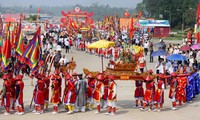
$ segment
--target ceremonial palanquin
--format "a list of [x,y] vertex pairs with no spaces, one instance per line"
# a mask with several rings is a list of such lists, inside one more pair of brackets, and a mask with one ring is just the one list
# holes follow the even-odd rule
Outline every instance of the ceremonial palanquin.
[[[119,54],[119,59],[115,61],[111,61],[111,59],[108,64],[108,68],[107,66],[106,69],[104,73],[106,75],[114,75],[116,79],[121,80],[143,80],[151,73],[147,72],[141,73],[136,72],[138,68],[138,59],[141,52],[143,52],[143,49],[139,47],[136,47],[136,49],[134,49],[134,55],[129,49],[128,52],[124,50]],[[94,78],[97,74],[101,72],[95,71],[96,72],[87,70],[89,69],[84,68],[83,70],[86,75],[88,75],[90,72]],[[151,76],[153,79],[156,78],[156,75],[151,75]]]

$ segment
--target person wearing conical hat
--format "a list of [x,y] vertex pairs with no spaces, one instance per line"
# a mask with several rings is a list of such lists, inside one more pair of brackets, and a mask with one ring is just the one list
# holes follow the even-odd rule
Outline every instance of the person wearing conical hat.
[[179,109],[175,106],[178,106],[176,104],[176,100],[177,86],[178,82],[176,76],[177,78],[177,75],[174,71],[171,75],[172,76],[172,80],[170,82],[170,86],[169,97],[172,103],[173,108],[172,109],[172,110],[176,110]]
[[97,109],[96,113],[95,111],[96,114],[100,113],[100,107],[101,99],[104,93],[104,86],[102,81],[103,81],[105,77],[103,77],[105,76],[101,73],[97,75],[97,81],[95,86],[94,95],[94,99]]
[[[159,78],[157,85],[157,89],[154,96],[154,102],[156,107],[155,111],[160,112],[163,107],[164,101],[164,88],[165,90],[164,80],[162,80],[166,78],[161,74],[160,73]],[[159,110],[158,105],[160,105],[160,109]]]
[[113,75],[109,75],[111,76],[108,76],[109,82],[109,86],[108,101],[108,109],[107,113],[104,114],[107,114],[112,115],[116,115],[116,108],[117,94],[117,85],[115,81],[114,82],[115,78]]
[[23,75],[18,75],[13,79],[16,81],[15,86],[16,90],[15,88],[15,94],[16,94],[15,98],[16,100],[17,112],[15,114],[19,115],[23,115],[24,113],[23,97],[24,82],[22,81],[23,77]]
[[68,110],[67,114],[73,114],[75,102],[76,102],[76,87],[78,79],[77,78],[78,74],[77,73],[73,73],[72,75],[72,79],[71,77],[67,82],[66,80],[66,85],[68,89],[67,93],[65,97],[64,102],[68,108],[69,112]]
[[9,80],[8,81],[9,76],[6,74],[4,74],[2,78],[4,80],[3,85],[3,90],[1,92],[2,105],[3,105],[6,111],[4,113],[5,117],[6,116],[10,115],[10,104],[11,90],[11,84]]
[[154,97],[153,93],[154,87],[154,82],[152,77],[148,75],[145,79],[146,84],[146,88],[144,96],[143,107],[142,106],[141,110],[144,111],[148,103],[150,106],[149,111],[153,110],[152,109],[153,101],[153,95]]

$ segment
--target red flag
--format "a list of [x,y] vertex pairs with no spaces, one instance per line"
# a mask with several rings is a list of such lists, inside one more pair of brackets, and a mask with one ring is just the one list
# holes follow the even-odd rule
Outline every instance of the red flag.
[[200,43],[200,38],[199,33],[200,35],[200,31],[198,31],[198,30],[200,26],[200,3],[198,3],[197,16],[196,14],[197,26],[197,43]]
[[7,35],[6,40],[5,40],[3,45],[2,48],[2,64],[3,62],[2,66],[3,64],[3,68],[5,71],[6,67],[7,69],[10,63],[11,54],[11,50],[10,35],[10,30],[9,32],[10,22],[8,25]]
[[142,12],[140,11],[138,11],[139,18],[140,17],[142,16]]
[[76,31],[77,27],[74,21],[72,20],[70,20],[70,23],[71,27],[75,29]]
[[130,39],[132,39],[134,31],[133,20],[133,18],[131,18],[130,33],[130,36],[129,34]]
[[198,23],[200,20],[200,3],[199,1],[198,6],[196,15],[196,19]]
[[38,9],[37,13],[40,13],[40,7],[38,7]]

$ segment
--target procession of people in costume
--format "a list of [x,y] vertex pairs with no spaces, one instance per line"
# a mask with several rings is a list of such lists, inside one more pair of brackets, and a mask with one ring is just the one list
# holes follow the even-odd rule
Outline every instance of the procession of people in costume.
[[[11,70],[3,71],[5,72],[2,78],[4,80],[3,85],[1,92],[2,107],[3,105],[5,109],[4,115],[10,115],[12,111],[16,111],[15,114],[20,115],[24,114],[23,92],[24,88],[23,78],[27,73],[32,78],[36,78],[37,80],[33,91],[33,95],[30,107],[34,107],[33,113],[37,115],[43,114],[49,107],[50,102],[53,106],[52,114],[59,114],[59,107],[63,103],[64,107],[68,114],[72,114],[79,111],[84,112],[87,110],[91,110],[95,109],[97,114],[101,113],[103,109],[107,108],[107,112],[104,114],[113,115],[117,115],[117,85],[115,81],[115,76],[107,75],[103,72],[95,76],[89,74],[84,77],[80,74],[74,73],[71,75],[65,70],[65,66],[70,63],[65,57],[61,55],[61,49],[65,47],[68,54],[69,44],[72,48],[72,41],[75,43],[80,40],[75,37],[69,37],[67,38],[63,47],[61,42],[56,43],[56,38],[47,34],[45,36],[46,42],[44,39],[44,43],[43,70],[38,69],[30,72],[30,67],[25,63],[20,63],[18,60],[11,68]],[[172,110],[177,110],[176,102],[180,106],[184,103],[191,101],[194,98],[200,93],[200,82],[198,68],[193,66],[193,62],[189,71],[185,69],[189,66],[184,66],[176,61],[175,60],[173,65],[174,70],[170,71],[168,68],[168,75],[163,71],[167,70],[167,66],[160,58],[157,66],[156,64],[157,74],[157,81],[151,77],[154,71],[150,70],[148,76],[144,76],[144,80],[136,81],[135,84],[136,88],[134,93],[135,101],[135,108],[141,107],[142,112],[149,106],[149,110],[162,111],[165,98],[164,99],[165,90],[168,85],[170,86],[169,98],[172,103]],[[117,40],[117,43],[116,47],[105,49],[99,49],[91,50],[83,45],[78,49],[89,51],[89,53],[95,53],[99,55],[104,55],[104,57],[111,57],[114,61],[125,58],[120,58],[125,49],[126,40]],[[146,66],[146,62],[144,54],[139,52],[138,60],[139,72],[144,73]],[[55,71],[51,73],[52,66],[55,66]],[[142,38],[140,46],[143,46],[144,39]],[[199,51],[192,51],[195,55],[199,53]],[[57,47],[57,51],[53,51],[53,47]],[[171,52],[177,52],[176,47]],[[190,62],[195,59],[188,58]],[[49,66],[45,63],[51,61]],[[169,46],[169,51],[171,51],[172,46]],[[146,90],[142,87],[146,84]],[[129,59],[125,60],[131,62],[131,59]],[[82,40],[82,44],[86,44]],[[123,41],[124,45],[121,45]]]
[[[56,69],[53,73],[48,75],[45,73],[41,73],[37,72],[30,77],[34,77],[37,79],[36,83],[34,87],[32,100],[30,105],[30,109],[34,105],[34,109],[32,112],[37,115],[43,114],[48,108],[50,103],[52,104],[53,110],[52,114],[58,114],[59,112],[58,106],[64,103],[64,107],[68,114],[72,114],[79,111],[84,112],[87,110],[93,110],[96,105],[97,111],[94,113],[100,113],[101,105],[106,109],[108,105],[108,114],[112,115],[116,115],[116,100],[117,90],[115,81],[115,77],[111,75],[106,75],[103,73],[99,73],[96,77],[89,74],[84,79],[82,75],[75,72],[71,75],[67,72],[66,72],[61,74],[60,69]],[[23,79],[24,75],[18,75],[14,77],[12,72],[3,75],[2,77],[3,81],[4,79],[3,88],[1,92],[2,106],[4,106],[6,111],[5,111],[4,115],[10,115],[12,111],[16,111],[15,114],[18,115],[23,115],[24,113],[23,92],[24,88],[24,84]],[[64,80],[64,89],[62,89],[62,80]],[[52,94],[50,96],[50,89]],[[61,78],[62,74],[65,75]]]
[[[59,112],[58,106],[64,103],[64,107],[68,114],[72,114],[79,111],[84,112],[87,110],[92,110],[96,108],[96,114],[101,113],[101,109],[108,109],[105,114],[116,115],[117,99],[117,85],[115,81],[115,76],[111,75],[106,75],[105,72],[97,74],[97,76],[93,76],[90,72],[84,79],[82,74],[78,74],[74,72],[71,76],[67,71],[62,71],[61,67],[55,66],[55,70],[52,74],[40,73],[38,71],[34,71],[35,73],[31,75],[32,79],[34,76],[37,80],[35,86],[34,86],[32,102],[30,107],[34,105],[34,109],[32,112],[37,115],[43,114],[48,108],[50,102],[53,106],[53,110],[52,114],[58,114]],[[134,93],[135,103],[135,108],[139,108],[144,112],[149,105],[149,111],[160,111],[163,109],[163,105],[166,98],[164,98],[164,92],[167,85],[165,81],[167,79],[170,87],[168,96],[172,103],[172,110],[178,110],[177,104],[178,102],[178,106],[182,106],[183,103],[190,102],[194,97],[200,93],[200,84],[199,73],[194,69],[192,73],[184,73],[174,72],[169,75],[165,75],[160,73],[157,74],[157,81],[151,77],[153,75],[153,71],[149,69],[149,76],[144,76],[144,80],[136,80],[135,83],[136,88]],[[23,91],[24,89],[23,74],[14,76],[12,71],[8,70],[8,72],[3,75],[2,78],[4,80],[3,84],[3,88],[1,92],[2,106],[4,106],[6,111],[3,115],[10,115],[11,111],[15,111],[17,115],[24,115]],[[146,89],[143,88],[144,84],[146,84]],[[62,83],[64,83],[64,88],[62,88]],[[50,96],[50,90],[52,94]],[[137,64],[141,64],[140,62]]]

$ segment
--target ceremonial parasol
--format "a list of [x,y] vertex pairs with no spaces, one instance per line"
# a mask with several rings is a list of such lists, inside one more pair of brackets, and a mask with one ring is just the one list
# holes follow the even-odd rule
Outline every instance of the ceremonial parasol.
[[7,17],[9,18],[5,18],[4,22],[7,23],[11,22],[10,23],[16,22],[16,19],[15,19],[11,17]]
[[[93,43],[89,45],[88,46],[89,49],[94,49],[101,48],[105,48],[114,47],[115,45],[115,43],[110,41],[104,40],[100,40],[98,41]],[[103,57],[101,54],[102,66],[102,73],[103,71]]]
[[153,56],[160,56],[168,54],[167,53],[167,52],[163,50],[159,50],[154,52],[150,55]]
[[180,48],[181,51],[186,51],[190,50],[190,46],[186,45],[182,46]]
[[200,50],[200,44],[194,44],[196,45],[192,45],[190,48],[193,50]]
[[104,40],[100,40],[98,41],[93,43],[88,46],[89,49],[104,48],[106,48],[115,46],[115,43],[110,41]]
[[186,57],[182,55],[178,54],[171,54],[173,55],[169,55],[167,58],[167,60],[179,60],[183,61],[186,60]]
[[161,46],[161,48],[165,46],[165,43],[164,42],[160,42],[153,45],[160,48]]

